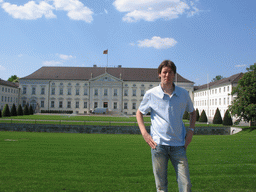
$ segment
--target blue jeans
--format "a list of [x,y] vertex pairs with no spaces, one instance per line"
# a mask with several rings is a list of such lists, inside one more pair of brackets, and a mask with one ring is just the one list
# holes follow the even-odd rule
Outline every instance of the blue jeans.
[[192,187],[190,180],[188,163],[186,155],[186,151],[184,146],[171,146],[157,145],[156,149],[151,149],[153,170],[154,173],[157,192],[167,192],[168,190],[167,170],[168,166],[168,160],[170,159],[175,170],[176,174],[176,178],[178,183],[179,191],[182,192],[190,192],[191,190],[191,185]]

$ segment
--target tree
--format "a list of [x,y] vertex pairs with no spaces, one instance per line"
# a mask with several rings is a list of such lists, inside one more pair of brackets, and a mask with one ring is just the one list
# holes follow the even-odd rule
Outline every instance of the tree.
[[9,79],[8,77],[8,81],[13,82],[15,83],[16,81],[17,83],[19,78],[15,75],[12,75]]
[[24,108],[24,115],[30,115],[29,112],[29,110],[27,105],[25,105]]
[[208,122],[208,119],[204,110],[203,110],[199,119],[199,122]]
[[29,114],[32,115],[34,114],[34,111],[31,105],[30,104],[29,110]]
[[10,112],[8,104],[7,103],[4,107],[3,112],[3,117],[10,117]]
[[222,124],[222,119],[221,114],[218,108],[217,107],[213,120],[213,124]]
[[231,114],[238,117],[238,123],[242,120],[247,121],[245,122],[250,122],[250,127],[252,124],[252,122],[256,120],[256,63],[253,64],[255,65],[251,65],[248,69],[247,67],[247,71],[238,82],[238,86],[234,88],[231,94],[231,95],[236,96],[237,96],[229,107]]
[[19,116],[23,116],[23,111],[21,105],[18,106],[17,115]]
[[17,112],[15,104],[13,104],[11,110],[11,116],[17,116]]
[[187,119],[188,117],[188,112],[186,110],[183,115],[183,119]]
[[223,76],[219,75],[218,75],[214,78],[213,78],[211,82],[215,82],[224,78]]
[[226,110],[223,120],[223,125],[233,125],[232,119],[229,111],[230,110]]
[[199,111],[200,110],[196,109],[196,121],[199,121],[200,115],[199,116]]
[[2,113],[0,108],[0,119],[2,117]]

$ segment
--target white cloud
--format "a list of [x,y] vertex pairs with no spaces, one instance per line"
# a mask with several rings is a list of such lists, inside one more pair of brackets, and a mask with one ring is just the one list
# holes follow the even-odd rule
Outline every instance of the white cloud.
[[70,19],[77,20],[84,20],[84,21],[89,23],[92,22],[93,18],[92,17],[93,13],[88,7],[84,6],[84,4],[78,0],[54,0],[54,5],[57,10],[63,10],[68,12],[68,14],[67,14]]
[[235,65],[236,68],[240,68],[245,67],[247,66],[244,64],[240,65]]
[[108,12],[105,8],[104,11],[107,15],[108,13]]
[[2,4],[2,8],[14,18],[17,19],[34,20],[40,18],[44,16],[47,18],[56,18],[56,14],[55,16],[52,11],[54,8],[54,7],[44,1],[42,1],[38,4],[37,4],[33,1],[29,1],[29,2],[23,5],[19,6],[15,5],[16,4],[4,3]]
[[58,61],[44,61],[43,64],[43,66],[57,66],[62,65],[62,62]]
[[[192,16],[199,11],[196,7],[194,2],[190,2],[191,6],[190,6],[186,3],[180,0],[116,0],[113,4],[118,11],[123,12],[129,12],[123,17],[123,21],[128,22],[135,22],[141,20],[149,21],[153,21],[160,18],[168,20],[177,18],[181,15],[187,12],[188,16]],[[191,11],[189,10],[194,9]]]
[[72,59],[75,58],[75,57],[71,55],[57,54],[57,57],[58,55],[61,59],[66,60]]
[[92,19],[93,12],[81,2],[78,0],[47,0],[45,1],[41,0],[38,5],[35,1],[30,1],[24,5],[18,6],[16,4],[4,3],[2,4],[2,8],[14,18],[17,19],[35,20],[43,17],[44,16],[49,19],[50,18],[54,18],[58,17],[53,13],[53,10],[62,11],[68,11],[67,15],[70,19],[75,20],[82,20],[89,23],[92,22],[93,18]]
[[0,71],[3,71],[7,69],[1,65],[0,66]]
[[152,38],[152,39],[139,40],[138,42],[138,46],[141,47],[152,47],[158,49],[167,49],[176,45],[177,43],[177,41],[172,38],[163,38],[155,36],[153,37]]

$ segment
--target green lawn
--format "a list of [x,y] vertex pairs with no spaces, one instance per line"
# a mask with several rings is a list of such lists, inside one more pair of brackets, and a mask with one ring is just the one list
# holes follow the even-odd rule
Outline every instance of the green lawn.
[[[49,133],[17,132],[0,132],[0,191],[67,191],[144,191],[146,192],[155,191],[154,179],[152,171],[150,149],[144,141],[141,135],[85,134]],[[200,191],[204,192],[209,191],[248,192],[255,191],[256,187],[256,130],[245,129],[247,130],[232,136],[194,136],[193,141],[189,147],[187,153],[189,161],[193,191]],[[171,165],[169,168],[169,191],[177,191],[177,185],[175,181],[175,174]]]

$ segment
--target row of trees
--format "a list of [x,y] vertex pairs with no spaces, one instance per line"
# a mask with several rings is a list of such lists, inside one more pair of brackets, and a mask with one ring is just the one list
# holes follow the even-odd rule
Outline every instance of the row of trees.
[[11,110],[9,108],[8,104],[6,104],[3,110],[3,111],[2,113],[0,109],[0,117],[4,117],[17,116],[29,115],[33,115],[34,113],[32,106],[28,107],[26,104],[24,107],[24,108],[23,110],[20,104],[18,107],[18,108],[17,110],[15,104],[12,105]]
[[[223,119],[222,120],[221,114],[218,108],[217,107],[213,120],[213,124],[218,124],[229,125],[233,125],[233,123],[230,112],[227,110],[225,114]],[[199,113],[198,109],[196,109],[196,121],[201,122],[208,122],[208,119],[206,114],[204,110],[200,113],[202,114],[200,116]],[[186,111],[183,116],[183,119],[188,119],[189,121],[190,117],[190,116],[188,112]]]

